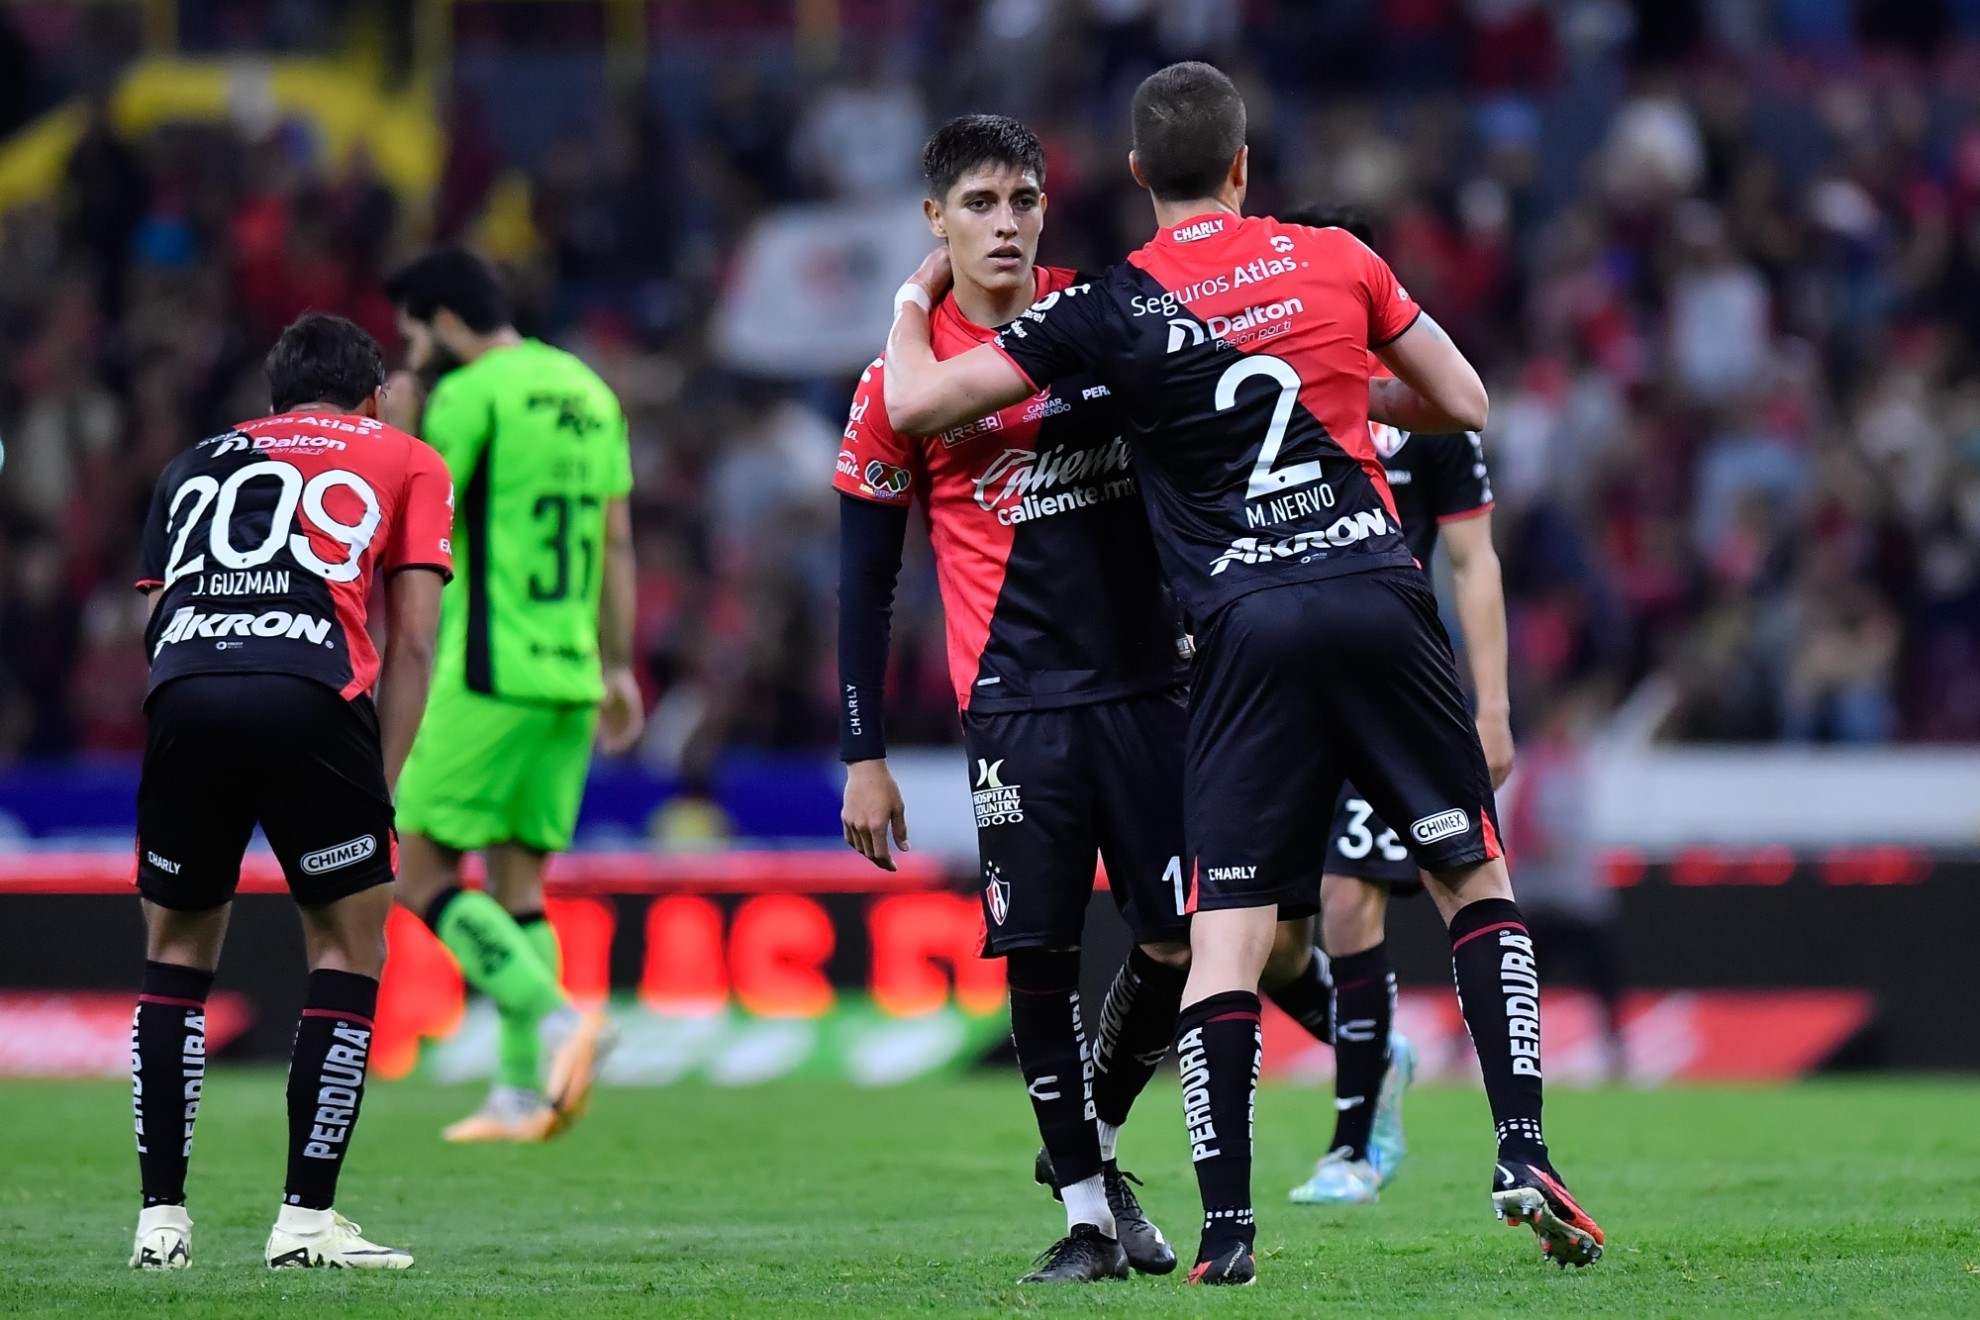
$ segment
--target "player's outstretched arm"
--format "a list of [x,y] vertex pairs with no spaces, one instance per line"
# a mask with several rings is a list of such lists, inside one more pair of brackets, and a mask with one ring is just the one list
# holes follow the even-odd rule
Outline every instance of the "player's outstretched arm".
[[[1035,388],[1007,358],[988,344],[939,362],[933,352],[928,311],[947,290],[950,279],[947,249],[936,249],[904,286],[887,349],[883,399],[893,430],[906,435],[929,435],[981,418],[1027,398]],[[926,303],[906,299],[908,289],[919,289]]]
[[889,834],[904,852],[909,849],[904,800],[887,764],[883,724],[884,688],[890,641],[891,607],[901,565],[909,514],[907,507],[884,505],[843,494],[840,501],[839,673],[841,697],[841,756],[848,766],[842,808],[842,831],[847,844],[884,870],[897,870],[889,849]]
[[607,503],[599,620],[599,640],[605,692],[600,709],[598,742],[603,751],[617,756],[636,744],[644,727],[643,697],[633,670],[634,624],[636,609],[636,565],[633,551],[629,502],[624,498],[615,498]]
[[1441,531],[1451,557],[1455,601],[1477,700],[1477,727],[1495,789],[1503,784],[1514,764],[1514,745],[1510,729],[1506,616],[1500,563],[1492,540],[1490,511],[1445,523]]
[[394,790],[422,720],[432,676],[444,576],[433,568],[410,566],[391,574],[386,583],[387,633],[381,664],[377,703],[388,790]]
[[1489,398],[1478,373],[1434,320],[1424,312],[1395,340],[1376,350],[1377,356],[1395,373],[1396,379],[1370,379],[1370,419],[1408,432],[1429,434],[1483,430],[1488,420]]

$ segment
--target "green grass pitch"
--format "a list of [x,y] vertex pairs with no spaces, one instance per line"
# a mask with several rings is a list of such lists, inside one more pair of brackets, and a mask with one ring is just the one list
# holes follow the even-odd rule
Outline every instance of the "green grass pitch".
[[[411,1248],[419,1260],[407,1274],[269,1273],[259,1259],[282,1175],[282,1077],[266,1070],[218,1069],[209,1080],[193,1161],[194,1269],[175,1275],[138,1275],[124,1268],[137,1206],[127,1091],[112,1084],[0,1084],[0,1315],[342,1316],[872,1316],[1095,1312],[1119,1315],[1421,1315],[1980,1314],[1980,1083],[1903,1081],[1824,1082],[1783,1089],[1560,1092],[1549,1101],[1549,1129],[1560,1165],[1610,1234],[1607,1257],[1589,1271],[1562,1273],[1540,1262],[1530,1232],[1497,1226],[1486,1208],[1489,1124],[1479,1092],[1422,1087],[1408,1101],[1412,1156],[1379,1207],[1328,1211],[1283,1203],[1322,1140],[1325,1094],[1271,1087],[1259,1101],[1260,1285],[1240,1293],[1185,1289],[1178,1275],[1078,1290],[1017,1289],[1011,1282],[1062,1227],[1058,1209],[1029,1179],[1035,1135],[1022,1089],[1010,1074],[868,1092],[831,1084],[602,1092],[589,1119],[563,1142],[536,1148],[447,1148],[436,1133],[480,1098],[467,1088],[374,1084],[339,1206],[382,1240]],[[1194,1246],[1193,1189],[1173,1083],[1158,1082],[1123,1139],[1124,1162],[1147,1178],[1145,1204],[1185,1252]]]

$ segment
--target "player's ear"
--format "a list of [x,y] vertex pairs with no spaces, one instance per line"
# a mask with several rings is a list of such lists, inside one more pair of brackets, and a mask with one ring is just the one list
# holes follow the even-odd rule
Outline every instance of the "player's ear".
[[941,206],[934,198],[923,198],[924,214],[932,234],[940,240],[947,241],[947,235]]
[[1229,176],[1229,183],[1241,198],[1248,188],[1248,144],[1241,145],[1233,160]]
[[1137,153],[1131,150],[1128,157],[1129,170],[1137,185],[1145,190],[1151,187],[1139,163]]

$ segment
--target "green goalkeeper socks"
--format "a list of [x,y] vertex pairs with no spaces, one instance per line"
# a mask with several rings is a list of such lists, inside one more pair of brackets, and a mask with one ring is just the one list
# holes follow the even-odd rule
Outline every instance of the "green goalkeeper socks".
[[[498,1053],[500,1081],[506,1085],[533,1090],[539,1087],[540,1052],[539,1016],[499,1006],[499,1034]],[[524,937],[555,980],[561,974],[561,951],[558,936],[543,912],[520,914],[514,918]]]
[[[555,936],[543,921],[541,934],[532,937],[492,896],[478,890],[455,890],[434,904],[428,922],[454,955],[468,984],[493,999],[502,1018],[501,1071],[504,1083],[537,1089],[536,1025],[542,1018],[565,1003],[555,968]],[[517,1058],[515,1073],[511,1071],[511,1018],[525,1023],[529,1046],[527,1056]],[[549,951],[552,960],[548,965],[539,949]]]
[[515,920],[526,938],[554,978],[560,978],[562,968],[561,945],[554,928],[544,913],[540,910],[533,913],[517,915]]

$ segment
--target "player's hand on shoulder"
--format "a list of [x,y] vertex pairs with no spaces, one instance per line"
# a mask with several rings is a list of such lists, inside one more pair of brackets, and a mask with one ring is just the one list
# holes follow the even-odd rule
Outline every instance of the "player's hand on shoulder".
[[1514,766],[1515,750],[1508,716],[1481,716],[1477,722],[1477,730],[1495,790],[1503,786]]
[[889,851],[889,831],[902,852],[910,851],[903,798],[884,758],[850,763],[847,768],[847,778],[842,807],[842,827],[846,843],[885,871],[898,869]]
[[645,716],[642,695],[637,680],[628,666],[608,667],[604,672],[605,695],[599,708],[598,742],[601,749],[609,755],[623,754],[637,743],[644,727]]
[[944,245],[933,249],[910,278],[910,282],[920,285],[928,294],[932,303],[939,302],[948,290],[952,282],[952,269],[948,247]]

